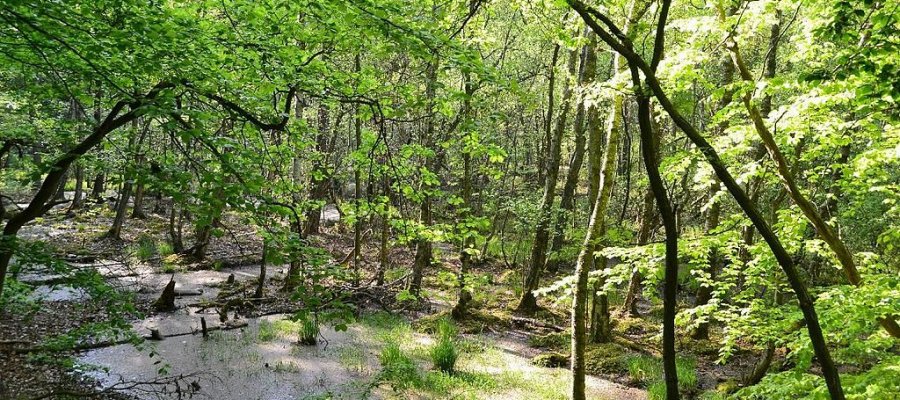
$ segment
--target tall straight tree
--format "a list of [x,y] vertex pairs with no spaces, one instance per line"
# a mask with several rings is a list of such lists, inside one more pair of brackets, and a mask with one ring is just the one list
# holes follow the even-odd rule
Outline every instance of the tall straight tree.
[[561,160],[561,144],[564,132],[567,127],[567,118],[571,108],[574,89],[572,82],[576,75],[576,68],[577,52],[573,50],[569,52],[566,68],[567,72],[559,114],[556,120],[551,139],[546,165],[541,166],[546,172],[545,184],[538,216],[534,240],[531,248],[529,266],[526,273],[522,296],[517,307],[518,312],[532,312],[537,310],[536,298],[533,291],[537,289],[546,264],[548,244],[552,222],[554,204]]

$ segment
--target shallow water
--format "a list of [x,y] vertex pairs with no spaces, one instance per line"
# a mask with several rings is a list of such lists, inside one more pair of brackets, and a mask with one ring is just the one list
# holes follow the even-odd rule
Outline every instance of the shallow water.
[[[258,266],[249,266],[229,270],[179,272],[164,275],[145,272],[117,279],[124,286],[128,286],[149,298],[156,296],[173,275],[178,289],[203,290],[201,295],[176,298],[179,309],[172,313],[159,314],[133,323],[134,331],[145,336],[154,328],[169,337],[161,341],[148,341],[139,348],[129,344],[94,350],[81,354],[79,363],[101,367],[86,373],[106,388],[122,382],[148,382],[158,379],[160,370],[164,369],[168,377],[185,376],[184,385],[196,381],[200,388],[196,397],[226,400],[277,400],[322,398],[349,399],[396,397],[388,388],[370,387],[380,369],[378,361],[381,343],[377,333],[367,326],[354,324],[344,333],[325,327],[322,331],[322,339],[317,346],[302,346],[297,343],[296,328],[271,331],[285,315],[276,315],[247,319],[248,325],[240,329],[212,331],[207,339],[200,334],[200,318],[204,316],[210,329],[221,326],[214,310],[201,311],[187,305],[214,298],[220,292],[219,285],[233,272],[237,281],[255,280]],[[537,367],[530,362],[534,349],[529,348],[525,339],[508,335],[495,337],[480,335],[468,339],[486,342],[493,351],[487,359],[477,354],[463,364],[466,371],[495,377],[516,376],[528,381],[559,385],[562,392],[567,394],[568,370]],[[646,399],[645,391],[625,387],[596,377],[587,377],[587,388],[591,399]],[[505,387],[477,396],[484,399],[537,399],[536,394],[523,387]],[[434,340],[427,335],[410,332],[402,346],[423,349]],[[178,398],[172,395],[158,397],[159,386],[150,392],[131,391],[138,399]],[[260,336],[260,324],[264,319],[269,334]],[[123,275],[111,267],[104,275],[110,276]],[[269,273],[274,275],[284,272],[279,268],[271,268]],[[422,371],[431,366],[420,360]],[[414,398],[451,398],[430,396]],[[138,390],[151,388],[139,385]]]
[[[277,337],[269,341],[259,340],[259,320],[252,320],[246,328],[228,331],[213,331],[206,340],[199,334],[168,338],[158,342],[147,342],[147,347],[140,350],[131,345],[122,345],[86,352],[79,358],[79,362],[108,368],[109,372],[96,371],[87,373],[107,387],[121,381],[150,381],[158,377],[158,370],[165,365],[169,376],[198,374],[187,380],[199,382],[201,396],[216,399],[300,399],[316,395],[330,394],[338,398],[366,398],[364,380],[369,375],[369,368],[351,370],[340,363],[341,355],[346,348],[359,346],[353,332],[335,332],[331,329],[322,330],[325,341],[316,346],[303,346],[296,343],[296,337]],[[157,398],[151,394],[137,394],[139,398]],[[268,316],[262,318],[271,321],[284,316]],[[150,358],[151,351],[157,355]]]

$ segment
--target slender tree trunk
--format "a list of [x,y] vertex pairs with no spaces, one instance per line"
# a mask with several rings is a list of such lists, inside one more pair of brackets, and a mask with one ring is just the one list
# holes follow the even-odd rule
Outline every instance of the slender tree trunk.
[[[665,229],[665,248],[664,300],[663,323],[663,367],[666,385],[667,400],[677,400],[679,396],[676,368],[675,327],[678,261],[678,235],[675,216],[659,171],[659,159],[658,150],[653,137],[653,130],[651,125],[650,102],[649,95],[640,90],[637,94],[638,110],[638,118],[640,126],[642,150],[642,155],[652,191]],[[633,77],[636,87],[640,88],[640,78],[638,72],[634,70]]]
[[[327,196],[327,192],[329,180],[326,168],[327,142],[330,125],[328,108],[323,103],[319,108],[319,128],[316,138],[316,155],[313,161],[312,171],[310,181],[310,194],[309,198],[311,201],[324,202]],[[322,208],[318,203],[306,212],[306,222],[304,230],[304,236],[315,235],[319,233]]]
[[260,298],[264,297],[265,282],[267,270],[268,241],[264,239],[263,242],[261,259],[260,263],[260,267],[256,290],[253,297],[256,298]]
[[[615,96],[606,134],[606,147],[600,152],[603,140],[600,136],[599,123],[589,115],[588,127],[589,131],[589,156],[592,161],[590,165],[589,195],[591,209],[588,227],[576,264],[575,275],[576,279],[571,318],[572,329],[571,346],[572,391],[571,398],[575,400],[585,400],[585,350],[587,342],[587,306],[588,298],[591,294],[588,289],[589,275],[594,266],[597,246],[605,231],[605,219],[608,203],[611,195],[617,156],[618,135],[620,135],[622,100],[621,96]],[[595,339],[606,340],[612,337],[607,326],[597,325],[594,332],[606,336]],[[631,1],[627,15],[629,21],[636,21],[636,1]],[[613,71],[619,71],[622,67],[620,58],[613,58]],[[594,303],[602,307],[605,299],[601,298]]]
[[[291,183],[293,188],[291,196],[291,204],[294,215],[290,224],[291,235],[297,239],[304,238],[303,226],[300,214],[297,210],[302,200],[300,189],[303,179],[301,158],[295,153],[299,153],[299,149],[294,149],[295,154],[292,158],[291,169]],[[283,291],[289,291],[294,289],[298,282],[303,268],[302,261],[295,255],[290,258],[288,271],[281,289]],[[302,97],[298,96],[294,108],[294,114],[297,119],[302,119],[306,103]]]
[[75,169],[75,177],[76,181],[75,186],[75,190],[70,209],[72,211],[82,208],[84,203],[84,172],[83,167],[79,162]]
[[[530,313],[537,310],[537,303],[533,291],[537,289],[546,263],[547,250],[553,214],[553,208],[561,158],[561,143],[567,122],[567,115],[571,108],[573,88],[568,82],[564,87],[560,113],[553,131],[547,162],[545,166],[546,178],[537,224],[535,228],[535,237],[531,249],[531,257],[524,284],[522,296],[517,307],[520,312]],[[577,57],[575,51],[571,51],[567,63],[568,78],[574,77]]]
[[[710,188],[709,195],[710,201],[713,201],[707,210],[706,227],[706,233],[711,234],[718,227],[720,216],[721,206],[719,201],[714,201],[714,197],[721,187],[717,179]],[[712,248],[710,251],[708,267],[709,279],[714,280],[717,272],[721,265],[722,261],[718,248]],[[706,305],[712,298],[713,287],[709,284],[701,284],[696,297],[695,307]],[[708,339],[709,333],[709,321],[699,323],[690,335],[694,339]],[[727,58],[722,63],[724,79],[722,85],[727,87],[732,83],[734,72],[734,68]],[[733,99],[733,91],[727,88],[719,102],[717,109],[721,110],[730,104]],[[727,126],[727,122],[721,122],[714,128],[719,134],[723,134]]]
[[[593,83],[596,73],[596,36],[588,29],[585,34],[589,41],[584,47],[579,76],[579,88],[580,99],[574,122],[575,139],[572,154],[568,164],[568,168],[563,189],[560,198],[560,211],[557,216],[554,234],[550,252],[558,252],[562,247],[565,237],[566,221],[575,208],[575,193],[584,159],[586,148],[585,132],[587,128],[585,121],[588,108],[593,108],[593,105],[588,106],[584,92],[587,87]],[[556,263],[547,265],[554,271],[556,270]]]
[[[719,225],[720,213],[721,206],[717,200],[707,209],[706,224],[706,234],[712,234]],[[708,268],[709,280],[714,281],[718,270],[721,266],[722,259],[718,248],[711,248],[708,260]],[[713,287],[711,284],[702,283],[698,290],[695,301],[695,307],[705,306],[712,299]],[[691,333],[691,337],[696,340],[705,340],[709,338],[709,321],[705,321],[698,324],[696,328]],[[710,199],[714,196],[720,188],[719,182],[715,182],[710,189]]]
[[[598,230],[597,239],[601,240],[606,234],[606,217],[608,204],[612,194],[619,151],[618,145],[623,134],[623,122],[624,96],[618,92],[613,98],[606,130],[606,149],[603,154],[599,180],[590,180],[597,183],[597,200],[591,204],[602,206],[598,219]],[[607,295],[602,291],[605,281],[602,274],[596,279],[592,297],[593,305],[591,309],[591,341],[597,343],[604,343],[612,340],[611,320]],[[629,8],[627,20],[623,33],[627,35],[632,31],[633,25],[647,11],[646,7],[639,9],[637,1],[631,1]],[[616,54],[613,58],[611,77],[625,71],[627,66],[621,56]],[[589,254],[595,254],[602,249],[602,243],[594,242]],[[605,270],[608,263],[604,260],[594,263],[595,269]]]
[[[469,303],[472,299],[472,295],[466,287],[465,280],[473,262],[474,238],[473,234],[466,234],[462,240],[459,257],[461,264],[459,273],[457,277],[458,295],[458,300],[451,313],[452,317],[458,320],[463,318],[468,312]],[[463,174],[461,184],[461,197],[463,201],[462,208],[458,214],[458,218],[464,222],[472,216],[475,205],[473,201],[473,163],[472,154],[464,149],[462,154],[463,162]],[[465,96],[462,109],[462,115],[465,119],[464,126],[470,126],[474,120],[474,111],[471,106],[471,101],[475,90],[469,73],[463,73],[463,81]],[[466,130],[462,130],[467,134]]]
[[184,251],[184,247],[182,233],[182,221],[181,214],[178,210],[177,204],[173,203],[169,213],[168,231],[171,245],[174,253],[179,254]]
[[[438,76],[438,61],[437,56],[433,54],[433,58],[429,63],[426,70],[426,87],[427,115],[421,144],[427,148],[432,148],[433,144],[435,131],[434,126],[435,122],[434,117],[435,101]],[[416,241],[416,250],[409,290],[415,296],[419,296],[424,272],[431,264],[433,256],[432,243],[430,238],[421,235]],[[419,218],[421,225],[427,229],[431,227],[433,220],[431,205],[432,200],[431,185],[423,182],[422,187],[424,194],[421,201]],[[435,172],[437,168],[434,156],[425,161],[428,171]]]
[[[353,265],[354,271],[354,281],[357,286],[359,285],[359,278],[361,267],[362,228],[362,219],[360,213],[360,204],[362,200],[362,183],[360,170],[360,166],[354,165],[353,169],[354,173],[354,212],[355,216],[354,229]],[[360,148],[361,138],[361,124],[362,122],[358,108],[354,110],[354,130],[355,148],[358,153]],[[356,53],[354,62],[355,70],[358,74],[361,70],[360,54]]]
[[390,230],[389,219],[389,215],[387,210],[388,206],[386,205],[386,209],[384,215],[381,216],[381,232],[379,246],[379,267],[376,276],[376,285],[380,286],[384,285],[385,273],[389,267],[388,260],[388,253],[389,249],[388,247]]
[[[654,222],[653,201],[653,192],[648,188],[645,192],[641,208],[637,245],[643,246],[650,242],[651,228]],[[623,310],[625,310],[632,316],[640,316],[636,305],[642,289],[641,281],[644,280],[639,270],[636,267],[632,272],[629,282],[629,284],[625,298],[623,302]],[[660,135],[654,133],[654,137],[658,139]]]
[[132,188],[132,182],[127,176],[120,192],[118,201],[116,207],[116,213],[112,225],[106,235],[106,237],[116,240],[121,240],[121,232],[124,221],[128,203],[131,196]]

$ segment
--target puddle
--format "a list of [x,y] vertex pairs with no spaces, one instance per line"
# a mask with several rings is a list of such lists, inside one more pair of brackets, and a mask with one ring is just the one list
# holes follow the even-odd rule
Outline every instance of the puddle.
[[48,301],[52,302],[67,301],[78,301],[85,300],[90,298],[89,294],[81,288],[74,288],[70,286],[61,286],[40,285],[29,295],[29,299],[37,301]]
[[[150,381],[158,377],[158,369],[165,367],[169,376],[197,374],[187,381],[198,381],[201,396],[216,399],[300,399],[326,394],[339,398],[355,399],[365,398],[366,385],[372,368],[349,368],[340,361],[347,348],[357,348],[360,344],[354,339],[359,333],[354,327],[348,332],[336,332],[332,329],[323,329],[324,341],[316,346],[303,346],[296,344],[296,334],[264,338],[260,336],[259,320],[254,320],[245,328],[228,331],[213,331],[205,340],[200,334],[168,338],[158,342],[148,342],[143,352],[130,345],[122,345],[86,352],[79,358],[79,362],[109,369],[109,373],[97,371],[87,373],[106,387],[122,381],[131,382]],[[156,394],[132,393],[141,399],[156,399]],[[261,319],[272,322],[280,319],[284,316],[268,316]],[[149,357],[151,349],[157,356]]]

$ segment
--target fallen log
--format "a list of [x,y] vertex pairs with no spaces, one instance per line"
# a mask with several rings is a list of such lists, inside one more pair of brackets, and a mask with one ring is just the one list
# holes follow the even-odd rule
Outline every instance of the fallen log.
[[565,330],[565,328],[541,321],[531,318],[522,317],[516,316],[511,317],[511,321],[515,326],[520,327],[531,326],[548,329],[552,330],[556,332],[561,332]]

